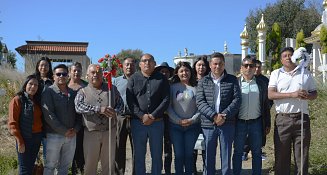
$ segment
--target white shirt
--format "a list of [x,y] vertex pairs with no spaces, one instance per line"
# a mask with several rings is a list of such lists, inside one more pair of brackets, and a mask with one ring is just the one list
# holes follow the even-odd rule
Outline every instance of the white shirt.
[[[279,68],[281,69],[274,70],[271,75],[270,77],[269,86],[267,87],[273,87],[277,89],[277,92],[284,93],[289,93],[294,92],[300,89],[302,89],[308,91],[314,91],[316,90],[316,86],[313,78],[310,72],[306,69],[304,71],[303,78],[303,82],[302,84],[301,73],[301,69],[296,70],[294,73],[290,73],[286,72],[283,68]],[[303,106],[301,107],[301,102],[302,100],[294,98],[286,98],[282,99],[274,100],[276,111],[278,113],[296,113],[301,112],[301,108],[304,107],[302,112],[306,114],[309,114],[308,108],[308,104],[307,100],[303,100]]]
[[216,96],[214,97],[216,106],[216,112],[219,113],[220,101],[220,82],[223,76],[224,76],[224,72],[217,80],[213,74],[211,74],[211,76],[215,85],[215,94]]

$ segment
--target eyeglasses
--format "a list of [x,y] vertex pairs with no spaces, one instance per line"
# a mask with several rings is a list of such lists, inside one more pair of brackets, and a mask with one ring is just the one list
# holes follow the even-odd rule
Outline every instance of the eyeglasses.
[[256,66],[253,64],[242,64],[243,67],[248,68],[249,67],[250,68],[254,68]]
[[141,59],[140,61],[144,63],[148,62],[149,63],[153,61],[152,59]]
[[61,77],[65,77],[69,74],[66,72],[62,72],[54,74],[59,77],[63,76]]

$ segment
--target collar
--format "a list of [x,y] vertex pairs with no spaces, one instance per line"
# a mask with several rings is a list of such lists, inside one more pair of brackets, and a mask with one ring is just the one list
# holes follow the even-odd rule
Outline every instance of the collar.
[[250,81],[246,81],[244,77],[242,75],[240,80],[242,81],[240,82],[249,82],[256,81],[256,77],[254,75]]
[[215,81],[219,81],[220,82],[223,77],[224,77],[225,73],[224,71],[221,76],[218,78],[217,79],[211,71],[210,73],[210,77]]

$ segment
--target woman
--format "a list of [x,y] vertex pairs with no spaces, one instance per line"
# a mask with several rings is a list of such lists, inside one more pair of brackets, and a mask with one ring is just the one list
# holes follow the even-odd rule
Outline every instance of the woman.
[[[72,173],[73,175],[77,174],[79,170],[82,175],[84,171],[84,165],[85,163],[83,151],[83,145],[84,129],[80,129],[76,137],[76,146],[75,153],[72,165]],[[70,66],[69,71],[69,75],[70,79],[68,83],[68,87],[74,90],[75,96],[79,89],[80,89],[86,86],[88,82],[86,82],[81,79],[82,73],[82,67],[81,63],[77,62],[75,62]],[[81,115],[76,113],[77,117],[82,117]]]
[[196,79],[197,81],[201,79],[203,77],[209,74],[210,70],[209,63],[207,60],[207,56],[205,55],[198,57],[196,62],[193,65],[193,69],[196,75]]
[[[203,56],[198,57],[196,62],[193,65],[193,69],[196,75],[196,81],[198,81],[201,79],[205,76],[209,74],[210,70],[209,63],[207,60],[207,56],[205,55],[201,55]],[[197,173],[197,169],[196,166],[198,150],[196,149],[195,149],[193,154],[194,158],[194,162],[193,167],[194,168],[193,172],[196,174]],[[204,171],[205,163],[205,159],[206,157],[205,150],[202,150],[203,168]],[[198,139],[200,140],[204,140],[202,132],[202,129]]]
[[33,169],[40,147],[42,136],[42,115],[39,98],[38,87],[39,86],[37,78],[35,75],[29,75],[24,82],[22,88],[11,101],[9,105],[9,114],[8,125],[10,133],[15,137],[16,141],[16,149],[18,154],[19,172],[20,175],[27,174],[29,175],[32,174]]
[[170,123],[169,128],[170,137],[174,148],[175,158],[175,169],[176,175],[184,175],[184,167],[185,169],[185,175],[191,175],[193,172],[193,154],[194,146],[200,132],[199,114],[197,111],[195,96],[196,92],[195,86],[196,84],[195,77],[191,67],[188,62],[179,62],[176,67],[174,72],[175,74],[172,80],[170,97],[171,101],[168,111],[169,119]]
[[39,87],[39,92],[43,92],[45,88],[46,88],[52,85],[53,83],[53,78],[52,67],[50,59],[47,57],[41,57],[39,61],[37,62],[36,66],[35,73],[39,82],[40,88]]
[[[41,95],[42,93],[45,89],[53,84],[53,75],[51,62],[49,58],[47,57],[41,57],[38,61],[36,65],[35,72],[39,85],[38,92],[40,95],[39,99],[40,98],[41,100]],[[44,134],[44,138],[42,138],[43,152],[43,159],[45,162],[46,158],[46,144],[45,131]],[[41,118],[43,118],[42,120],[45,118],[43,117]]]

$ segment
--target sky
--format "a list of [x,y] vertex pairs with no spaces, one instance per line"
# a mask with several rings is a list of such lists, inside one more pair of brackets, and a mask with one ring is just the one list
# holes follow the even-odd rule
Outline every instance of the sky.
[[278,0],[179,0],[66,0],[0,0],[0,36],[9,49],[15,52],[17,56],[17,67],[19,71],[24,71],[24,59],[14,49],[26,44],[25,40],[40,41],[88,42],[87,55],[95,62],[106,54],[117,54],[123,49],[140,49],[145,53],[151,53],[158,64],[166,60],[173,68],[173,58],[181,51],[184,55],[184,48],[188,48],[188,52],[196,55],[211,54],[213,50],[223,52],[225,40],[227,44],[229,53],[241,54],[240,35],[244,27],[245,20],[251,10],[264,7],[269,3],[273,3]]

